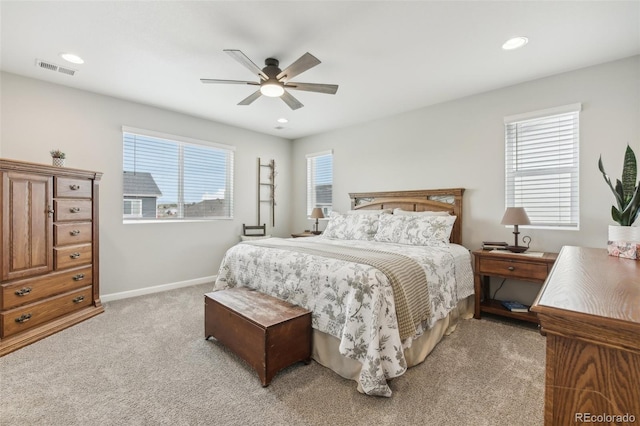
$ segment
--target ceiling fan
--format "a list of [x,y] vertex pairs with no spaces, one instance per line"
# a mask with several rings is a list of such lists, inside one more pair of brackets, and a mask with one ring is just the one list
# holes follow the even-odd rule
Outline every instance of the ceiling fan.
[[225,49],[224,51],[260,78],[260,82],[247,81],[212,79],[201,79],[202,83],[225,84],[244,84],[254,86],[260,86],[258,90],[237,104],[240,105],[249,105],[262,95],[270,97],[280,97],[293,111],[305,106],[284,89],[307,91],[329,94],[336,94],[339,85],[325,84],[291,82],[290,79],[321,63],[317,58],[307,52],[289,66],[282,71],[279,67],[279,60],[269,57],[265,61],[265,67],[261,69],[239,50]]

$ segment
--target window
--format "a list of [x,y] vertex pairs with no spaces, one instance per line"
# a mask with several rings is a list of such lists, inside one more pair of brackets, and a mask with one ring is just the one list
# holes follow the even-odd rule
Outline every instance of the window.
[[123,214],[125,218],[137,218],[142,217],[142,200],[138,199],[124,199],[124,207]]
[[123,127],[123,220],[170,220],[231,218],[233,214],[233,147],[150,131]]
[[578,175],[579,121],[580,103],[566,106],[505,118],[506,160],[506,207],[525,207],[531,222],[531,227],[557,229],[579,229],[579,196]]
[[322,153],[309,154],[306,156],[307,160],[307,216],[310,216],[313,209],[317,207],[321,208],[326,218],[332,210],[332,186],[333,176],[332,151],[320,152]]

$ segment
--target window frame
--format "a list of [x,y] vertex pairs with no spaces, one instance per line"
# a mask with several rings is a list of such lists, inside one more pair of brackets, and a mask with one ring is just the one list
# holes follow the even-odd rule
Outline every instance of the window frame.
[[[306,174],[307,178],[306,183],[306,214],[308,219],[311,218],[311,212],[315,206],[322,208],[324,216],[328,217],[333,210],[333,149],[314,153],[306,154]],[[313,172],[316,165],[315,163],[319,158],[329,156],[331,157],[331,204],[324,203],[323,205],[319,205],[316,198],[317,192],[312,190],[310,184],[314,179]],[[315,188],[318,185],[314,185]]]
[[[531,225],[520,225],[526,228],[537,229],[570,230],[580,230],[579,163],[580,121],[581,103],[567,105],[521,114],[504,117],[505,135],[505,209],[509,207],[525,207],[531,221]],[[542,122],[557,119],[558,123],[554,130],[559,134],[563,129],[562,118],[568,118],[571,122],[571,130],[569,138],[571,142],[563,144],[560,136],[556,135],[558,149],[569,147],[571,152],[570,164],[552,165],[545,167],[531,167],[527,170],[518,170],[518,163],[525,164],[527,160],[540,160],[543,156],[539,154],[526,155],[522,153],[518,154],[518,126],[533,125],[543,126]],[[516,179],[541,177],[557,175],[554,181],[558,189],[558,196],[554,198],[556,206],[553,202],[545,203],[544,207],[557,207],[558,221],[554,223],[542,219],[533,206],[533,185],[529,183],[520,188],[521,196],[516,196],[517,191]],[[565,164],[566,151],[548,161]],[[543,144],[540,148],[548,148],[551,144],[542,141],[543,136],[533,141]],[[564,187],[569,194],[568,198],[562,196],[563,180],[569,181]],[[567,211],[569,219],[562,219],[562,213]],[[523,199],[529,197],[529,201],[518,201],[517,198]],[[550,134],[545,128],[545,136]],[[545,189],[549,188],[548,184]]]
[[[132,207],[133,207],[134,202],[138,205],[137,210],[139,213],[135,214],[133,213],[128,215],[124,213],[124,205],[123,208],[123,218],[128,219],[136,218],[140,218],[143,217],[142,214],[142,199],[123,198],[123,204],[130,203],[131,203]],[[131,211],[133,211],[133,208],[131,208]]]
[[[205,222],[221,220],[232,220],[234,215],[235,150],[235,146],[197,139],[150,130],[136,128],[128,126],[122,126],[122,146],[123,150],[121,171],[125,172],[124,157],[125,134],[154,138],[163,140],[164,142],[173,143],[180,146],[179,151],[182,152],[185,146],[191,146],[207,148],[211,148],[217,150],[226,151],[225,198],[229,197],[228,215],[220,216],[196,217],[182,217],[184,214],[184,206],[187,204],[184,199],[178,202],[178,217],[147,218],[126,217],[122,209],[122,219],[124,224],[143,223],[165,223],[188,222]],[[179,175],[176,184],[180,185],[178,192],[178,197],[184,197],[184,159],[181,154],[177,157],[180,162],[179,167]],[[156,206],[163,203],[156,200]],[[126,199],[123,192],[123,200]],[[141,206],[141,211],[145,208]]]

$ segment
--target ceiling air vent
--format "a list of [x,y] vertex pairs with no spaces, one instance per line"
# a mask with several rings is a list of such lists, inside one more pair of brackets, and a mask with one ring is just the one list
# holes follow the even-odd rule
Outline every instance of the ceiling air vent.
[[36,59],[36,66],[45,69],[56,72],[56,71],[65,74],[72,76],[74,76],[77,71],[73,69],[62,67],[58,65],[38,59]]

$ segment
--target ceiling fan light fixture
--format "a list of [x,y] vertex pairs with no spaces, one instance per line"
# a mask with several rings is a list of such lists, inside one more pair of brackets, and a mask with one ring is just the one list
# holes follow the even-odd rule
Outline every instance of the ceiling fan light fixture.
[[284,89],[281,84],[275,83],[265,83],[260,86],[260,91],[264,96],[271,97],[281,97],[284,93]]

